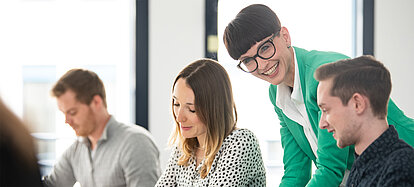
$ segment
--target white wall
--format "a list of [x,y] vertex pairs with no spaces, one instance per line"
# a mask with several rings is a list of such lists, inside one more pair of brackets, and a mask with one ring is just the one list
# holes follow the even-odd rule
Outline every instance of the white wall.
[[391,96],[398,106],[410,117],[414,117],[414,100],[413,96],[414,90],[414,38],[414,11],[411,10],[414,6],[414,1],[410,0],[395,0],[391,1],[375,1],[374,50],[374,54],[376,58],[385,64],[390,69],[393,86]]
[[204,5],[204,0],[183,0],[177,1],[151,0],[149,3],[149,128],[161,150],[161,167],[163,171],[170,155],[167,144],[169,136],[174,124],[171,112],[171,94],[173,81],[181,69],[194,60],[204,57],[204,43],[205,27],[204,14],[205,10]]

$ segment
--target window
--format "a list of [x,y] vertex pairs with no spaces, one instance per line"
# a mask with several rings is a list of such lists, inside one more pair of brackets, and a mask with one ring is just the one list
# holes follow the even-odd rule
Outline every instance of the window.
[[108,111],[120,121],[127,122],[134,122],[134,107],[135,89],[134,85],[135,75],[132,66],[135,62],[135,0],[123,1],[112,0],[100,1],[84,1],[80,0],[66,1],[45,1],[41,0],[21,1],[0,1],[0,23],[4,29],[0,29],[0,50],[2,54],[0,58],[0,96],[4,101],[18,116],[22,118],[37,140],[38,154],[40,164],[48,167],[42,167],[42,175],[48,174],[50,168],[63,152],[76,138],[75,134],[71,128],[65,124],[64,116],[57,108],[56,100],[50,96],[50,90],[59,77],[71,68],[85,68],[96,72],[104,82],[107,95]]

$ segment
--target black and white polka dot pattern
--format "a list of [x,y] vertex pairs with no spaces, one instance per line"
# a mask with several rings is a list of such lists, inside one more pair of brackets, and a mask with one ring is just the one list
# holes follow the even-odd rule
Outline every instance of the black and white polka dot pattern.
[[171,156],[169,162],[165,171],[156,184],[157,187],[174,186],[184,187],[192,186],[196,187],[217,186],[266,186],[265,170],[258,141],[252,132],[246,129],[237,129],[224,139],[223,144],[215,157],[210,171],[206,177],[203,180],[198,172],[204,162],[204,159],[197,168],[194,156],[189,161],[189,166],[182,166],[178,165],[178,160],[182,153],[177,147]]

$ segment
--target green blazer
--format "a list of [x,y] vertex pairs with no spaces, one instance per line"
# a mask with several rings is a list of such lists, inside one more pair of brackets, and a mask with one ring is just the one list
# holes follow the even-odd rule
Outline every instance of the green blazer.
[[[318,126],[321,112],[317,104],[317,90],[318,82],[313,78],[315,69],[323,64],[333,62],[341,59],[350,58],[342,54],[333,52],[309,51],[296,47],[294,47],[296,55],[304,102],[309,119],[318,140],[317,160],[312,150],[301,125],[288,118],[276,104],[277,85],[270,85],[269,92],[269,96],[280,121],[280,125],[281,141],[284,152],[283,160],[284,166],[284,174],[280,186],[328,186],[337,187],[342,181],[345,169],[350,169],[354,160],[354,146],[349,146],[342,149],[338,148],[336,142],[331,133],[328,133],[326,129],[320,129]],[[388,123],[395,126],[401,138],[411,145],[414,146],[414,120],[405,116],[403,112],[390,99],[388,107]],[[311,168],[312,160],[317,168],[311,179],[312,172]]]

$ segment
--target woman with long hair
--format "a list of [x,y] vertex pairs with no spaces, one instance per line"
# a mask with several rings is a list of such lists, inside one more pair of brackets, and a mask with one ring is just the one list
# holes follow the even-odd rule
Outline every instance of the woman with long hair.
[[176,78],[173,85],[173,91],[172,102],[173,114],[176,124],[170,138],[170,144],[175,147],[165,171],[155,186],[265,186],[266,177],[260,149],[258,142],[254,134],[249,130],[236,128],[237,116],[235,104],[233,99],[231,83],[228,75],[224,68],[215,61],[210,59],[200,59],[190,64],[181,71]]

